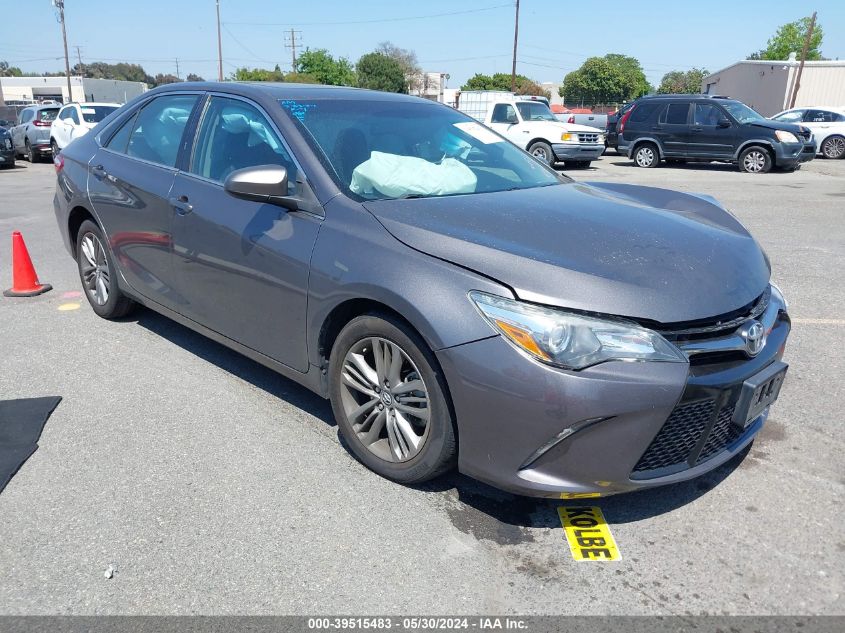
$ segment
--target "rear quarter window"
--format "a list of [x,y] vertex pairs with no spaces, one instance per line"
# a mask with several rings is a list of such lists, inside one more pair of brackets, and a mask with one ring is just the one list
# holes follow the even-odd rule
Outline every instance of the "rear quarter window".
[[630,119],[631,122],[638,123],[644,122],[649,120],[659,107],[659,104],[649,103],[645,103],[636,107],[631,114]]

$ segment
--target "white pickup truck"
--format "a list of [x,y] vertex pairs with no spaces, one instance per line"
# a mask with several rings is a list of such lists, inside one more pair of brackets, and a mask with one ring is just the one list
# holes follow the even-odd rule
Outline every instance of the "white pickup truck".
[[513,96],[508,93],[498,93],[482,91],[463,91],[459,97],[458,109],[475,118],[504,136],[537,158],[551,164],[563,161],[567,167],[585,167],[601,156],[605,148],[603,131],[588,126],[564,123],[555,118],[545,101],[536,98]]

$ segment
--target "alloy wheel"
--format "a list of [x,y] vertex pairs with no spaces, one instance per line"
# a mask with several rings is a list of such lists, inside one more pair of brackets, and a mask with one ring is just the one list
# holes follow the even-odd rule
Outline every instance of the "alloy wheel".
[[420,372],[408,354],[395,342],[379,337],[369,337],[359,341],[350,348],[343,361],[341,395],[344,414],[360,442],[371,452],[380,458],[390,462],[405,462],[416,456],[422,449],[428,437],[430,428],[430,406],[428,390]]
[[108,302],[110,291],[110,270],[103,245],[97,236],[89,232],[84,235],[81,242],[81,249],[84,259],[80,264],[83,282],[87,292],[97,305],[104,305]]
[[762,171],[766,163],[766,157],[761,150],[752,150],[746,154],[743,160],[743,166],[747,172],[756,173]]
[[823,146],[823,153],[826,158],[835,159],[842,158],[845,154],[845,138],[834,137],[826,140]]
[[654,162],[655,158],[655,153],[653,149],[649,146],[645,146],[637,150],[636,157],[636,161],[638,166],[643,167],[649,167]]

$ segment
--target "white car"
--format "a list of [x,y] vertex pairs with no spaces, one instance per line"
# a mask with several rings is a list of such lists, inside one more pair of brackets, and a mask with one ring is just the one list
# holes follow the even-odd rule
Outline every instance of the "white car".
[[50,143],[54,157],[73,140],[85,134],[107,116],[121,106],[116,103],[74,103],[64,105],[51,125]]
[[809,128],[812,132],[819,152],[827,159],[845,158],[845,107],[825,107],[804,107],[787,110],[775,115],[771,119],[784,122],[799,123]]

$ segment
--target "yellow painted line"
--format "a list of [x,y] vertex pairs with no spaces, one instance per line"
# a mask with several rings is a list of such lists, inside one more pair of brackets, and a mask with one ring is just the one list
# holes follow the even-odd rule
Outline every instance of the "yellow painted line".
[[603,516],[601,509],[597,507],[577,506],[560,506],[558,512],[573,558],[577,561],[617,561],[622,559],[614,538]]
[[811,318],[792,318],[791,321],[796,324],[823,325],[830,325],[845,326],[845,320],[839,319]]
[[72,302],[74,303],[67,303],[59,305],[58,308],[59,311],[71,311],[76,310],[80,308],[80,303]]

